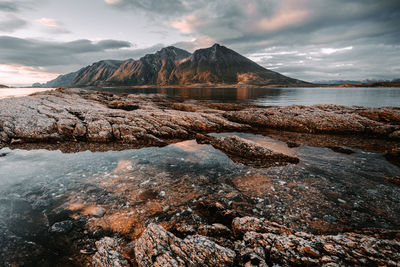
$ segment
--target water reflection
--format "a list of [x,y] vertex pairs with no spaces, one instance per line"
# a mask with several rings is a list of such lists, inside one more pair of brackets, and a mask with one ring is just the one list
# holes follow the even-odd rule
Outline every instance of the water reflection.
[[[0,157],[0,231],[4,232],[6,242],[0,243],[0,256],[17,251],[21,248],[7,248],[15,236],[55,251],[67,261],[81,254],[79,250],[91,251],[95,250],[94,242],[105,235],[116,234],[124,236],[128,240],[135,240],[149,222],[161,223],[165,226],[192,220],[199,220],[209,224],[214,223],[215,217],[205,216],[208,203],[218,203],[239,216],[254,216],[263,217],[300,230],[325,233],[370,227],[379,227],[398,230],[400,218],[400,188],[395,187],[383,178],[397,176],[400,169],[386,161],[382,154],[371,153],[356,149],[354,154],[349,155],[336,153],[327,148],[304,145],[289,149],[285,143],[265,136],[241,133],[225,133],[217,135],[237,135],[269,147],[279,152],[289,153],[300,158],[300,164],[258,169],[232,162],[225,154],[209,145],[201,145],[192,140],[179,143],[160,148],[147,148],[114,152],[81,152],[73,154],[63,154],[59,151],[34,150],[30,151],[1,149],[0,154],[7,153],[5,157]],[[63,235],[53,232],[55,223],[74,227],[74,235],[67,233]],[[75,234],[84,238],[73,241],[74,246],[63,238],[74,238]],[[33,248],[25,248],[30,252],[25,253],[31,261]],[[325,221],[324,217],[337,220],[333,223]],[[50,262],[45,254],[37,256]]]
[[202,100],[206,101],[211,100],[218,102],[233,102],[254,104],[263,106],[276,105],[284,106],[297,104],[302,105],[329,104],[350,105],[356,105],[373,107],[390,106],[400,106],[400,88],[193,88],[181,87],[179,88],[94,88],[97,90],[104,91],[108,91],[120,94],[124,93],[135,94],[143,93],[146,94],[153,94],[158,93],[180,98],[187,99]]

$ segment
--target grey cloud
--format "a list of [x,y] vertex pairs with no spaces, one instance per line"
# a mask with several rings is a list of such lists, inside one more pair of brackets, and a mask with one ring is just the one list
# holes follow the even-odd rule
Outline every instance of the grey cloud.
[[15,12],[19,10],[19,6],[17,2],[13,1],[0,1],[0,11]]
[[37,67],[42,67],[46,70],[53,72],[57,72],[61,73],[70,72],[97,61],[104,59],[121,59],[136,58],[142,56],[147,53],[152,53],[164,46],[160,44],[144,49],[132,49],[133,45],[129,42],[116,40],[103,40],[98,42],[94,42],[89,40],[78,40],[70,42],[55,42],[43,41],[35,39],[25,39],[7,36],[0,36],[0,62],[3,64],[13,64]]
[[132,46],[129,42],[113,40],[106,40],[98,42],[97,43],[89,40],[79,40],[71,42],[62,43],[58,42],[50,42],[31,39],[27,39],[5,36],[0,36],[0,58],[1,62],[11,64],[18,64],[30,66],[45,66],[69,64],[79,61],[79,56],[90,53],[102,53],[107,54],[108,51],[123,48],[128,48]]
[[[392,79],[400,76],[400,68],[397,63],[400,61],[400,54],[398,53],[400,46],[366,44],[368,45],[357,45],[350,49],[343,49],[331,54],[322,53],[322,49],[327,49],[323,46],[296,46],[276,47],[270,50],[255,54],[249,54],[250,57],[261,65],[290,76],[308,81],[323,80],[363,80],[368,78],[379,79]],[[294,53],[285,53],[290,51]]]
[[5,15],[1,21],[0,19],[0,31],[3,32],[12,32],[20,28],[22,28],[26,26],[27,24],[28,23],[24,20],[13,15]]
[[189,6],[185,5],[185,1],[181,0],[122,0],[110,5],[118,8],[125,9],[129,9],[137,11],[145,11],[151,13],[158,13],[159,15],[168,16],[174,14],[189,11]]

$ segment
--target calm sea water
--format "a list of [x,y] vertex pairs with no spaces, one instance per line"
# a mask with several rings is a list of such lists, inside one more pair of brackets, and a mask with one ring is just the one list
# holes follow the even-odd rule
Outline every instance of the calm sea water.
[[144,93],[157,93],[166,94],[170,96],[179,97],[186,99],[205,100],[209,100],[225,102],[234,102],[255,104],[264,106],[277,105],[281,106],[292,105],[296,105],[335,104],[352,106],[353,105],[373,107],[392,106],[400,106],[400,88],[106,88],[97,90],[108,91],[118,93],[127,93],[131,94]]
[[[169,96],[178,97],[185,99],[206,100],[225,102],[250,103],[264,106],[275,105],[283,106],[296,104],[301,105],[328,104],[352,105],[373,107],[392,106],[400,106],[400,88],[96,88],[93,90],[107,91],[119,94],[127,93],[130,94],[152,94],[156,93],[165,94]],[[24,96],[39,91],[49,90],[46,88],[9,88],[7,89],[0,89],[0,98]]]
[[33,93],[38,92],[49,90],[51,90],[54,88],[0,88],[0,99],[4,98],[17,97],[25,96]]

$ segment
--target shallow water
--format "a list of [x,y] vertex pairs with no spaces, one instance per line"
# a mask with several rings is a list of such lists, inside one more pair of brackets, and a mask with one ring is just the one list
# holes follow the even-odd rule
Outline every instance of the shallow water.
[[[356,152],[350,155],[337,153],[327,148],[303,145],[296,148],[288,148],[285,143],[266,136],[240,133],[223,133],[215,136],[237,135],[286,154],[299,157],[300,164],[265,168],[255,168],[233,162],[227,155],[209,145],[198,144],[193,140],[176,143],[161,148],[155,147],[121,151],[93,152],[88,151],[65,155],[59,151],[35,150],[11,150],[4,147],[0,152],[0,231],[4,231],[0,246],[9,257],[10,250],[18,255],[18,261],[25,263],[34,262],[41,258],[42,266],[51,266],[55,263],[76,264],[76,259],[90,261],[90,255],[80,254],[80,250],[95,251],[94,242],[105,235],[120,235],[128,240],[135,239],[149,222],[166,223],[195,220],[207,223],[225,223],[216,217],[207,215],[199,203],[219,203],[243,216],[262,217],[296,229],[318,233],[331,233],[367,227],[398,229],[400,220],[400,189],[383,178],[399,175],[400,168],[389,163],[382,154],[351,148]],[[73,221],[73,232],[53,233],[51,227],[57,222]],[[105,214],[97,217],[92,212],[104,207]]]
[[0,99],[4,98],[17,97],[26,96],[36,92],[40,92],[50,90],[52,90],[52,88],[0,88]]
[[264,106],[276,105],[280,106],[293,105],[337,104],[350,106],[354,105],[371,107],[394,106],[400,106],[400,88],[304,88],[185,88],[180,88],[96,88],[96,90],[107,91],[118,93],[127,93],[131,94],[144,93],[160,93],[175,97],[179,97],[184,99],[207,100],[226,102],[233,102],[254,104]]

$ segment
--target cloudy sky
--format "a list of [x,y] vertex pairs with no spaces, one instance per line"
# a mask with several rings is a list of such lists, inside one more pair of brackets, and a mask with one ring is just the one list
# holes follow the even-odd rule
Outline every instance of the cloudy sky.
[[152,53],[167,45],[173,45],[190,51],[209,46],[216,42],[231,48],[264,66],[292,77],[309,81],[350,79],[355,80],[400,78],[400,0],[394,0],[125,0],[0,0],[0,82],[9,85],[23,85],[50,80],[61,74],[71,72],[98,60],[138,58],[147,53]]

